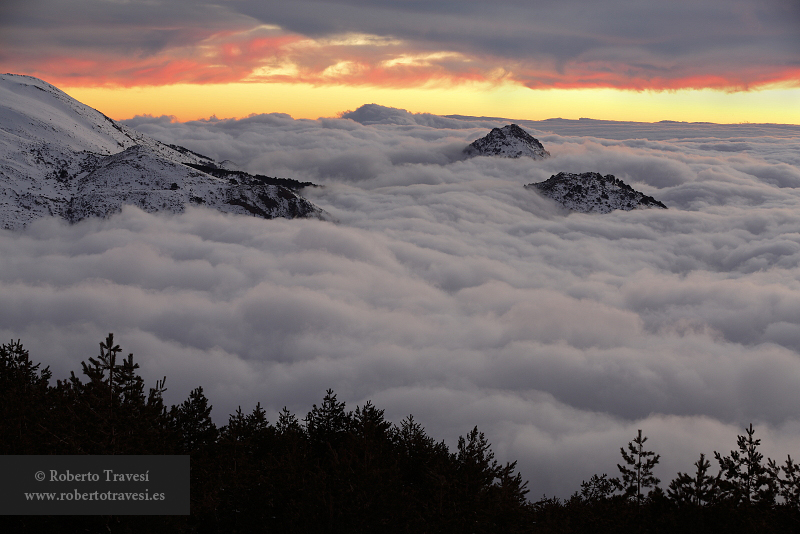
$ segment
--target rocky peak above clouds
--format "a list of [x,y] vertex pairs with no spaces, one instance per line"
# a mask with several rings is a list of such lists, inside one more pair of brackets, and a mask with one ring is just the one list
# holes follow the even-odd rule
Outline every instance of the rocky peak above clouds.
[[513,158],[525,156],[535,159],[541,159],[551,156],[539,141],[522,128],[515,124],[511,124],[500,128],[493,128],[490,133],[467,146],[463,152],[468,156],[495,156]]
[[204,205],[224,212],[246,214],[265,218],[282,217],[322,217],[322,210],[289,188],[242,173],[234,180],[214,176],[200,169],[219,167],[212,159],[182,147],[165,144],[116,122],[99,112],[81,103],[44,81],[28,76],[0,74],[0,228],[18,229],[41,217],[59,216],[73,222],[92,216],[105,217],[120,210],[124,204],[132,204],[150,212],[162,211],[183,212],[187,205]]
[[583,213],[607,213],[619,209],[628,211],[633,209],[650,208],[658,208],[667,209],[667,206],[653,198],[635,190],[624,182],[609,174],[604,176],[595,172],[586,172],[579,174],[561,172],[542,182],[529,184],[524,188],[534,188],[542,195],[555,201],[566,209]]

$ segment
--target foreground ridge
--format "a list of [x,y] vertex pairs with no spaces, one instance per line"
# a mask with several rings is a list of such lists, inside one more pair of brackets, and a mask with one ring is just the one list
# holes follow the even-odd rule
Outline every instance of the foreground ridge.
[[607,213],[619,209],[627,211],[644,208],[658,208],[667,209],[666,205],[650,196],[635,190],[614,176],[609,174],[604,176],[595,172],[586,172],[579,174],[561,172],[542,182],[529,184],[525,188],[534,188],[542,195],[555,201],[566,209],[583,213]]
[[0,455],[190,455],[191,467],[190,491],[191,515],[161,516],[134,515],[4,516],[5,531],[40,533],[108,532],[187,533],[290,533],[525,532],[532,521],[532,508],[527,499],[527,486],[516,469],[516,462],[497,462],[486,435],[476,427],[459,438],[455,450],[430,436],[411,414],[395,425],[370,401],[350,411],[330,388],[319,405],[314,404],[304,417],[283,407],[271,424],[260,402],[250,413],[239,408],[218,427],[211,416],[213,406],[201,387],[194,388],[184,402],[169,407],[164,400],[166,377],[158,380],[148,393],[132,353],[123,359],[122,349],[111,333],[100,344],[100,355],[81,362],[82,373],[51,384],[52,372],[32,360],[20,341],[0,345]]
[[[624,464],[616,464],[621,477],[595,474],[567,499],[543,496],[533,503],[515,462],[498,463],[487,437],[476,427],[460,437],[454,450],[429,435],[411,414],[395,425],[370,401],[349,411],[330,388],[319,406],[315,404],[302,420],[284,406],[272,424],[260,403],[249,413],[239,408],[218,428],[211,416],[213,406],[199,386],[182,403],[169,406],[164,399],[166,376],[147,391],[133,354],[126,357],[111,332],[100,344],[100,355],[81,362],[82,372],[51,384],[52,372],[32,360],[20,341],[0,344],[0,455],[189,455],[191,459],[191,515],[161,516],[135,515],[4,515],[5,531],[25,533],[122,532],[177,533],[294,532],[367,533],[377,532],[572,533],[796,533],[800,518],[800,467],[789,455],[782,465],[760,453],[761,442],[751,423],[728,456],[714,452],[720,470],[715,477],[709,469],[711,464],[701,452],[693,473],[678,472],[665,493],[653,471],[661,456],[649,448],[642,430],[620,452]],[[6,485],[17,482],[6,475]]]

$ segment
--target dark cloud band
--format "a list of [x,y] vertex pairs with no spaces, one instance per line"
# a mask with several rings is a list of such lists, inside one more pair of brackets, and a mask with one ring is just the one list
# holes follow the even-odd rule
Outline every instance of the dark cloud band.
[[220,83],[249,80],[405,87],[423,85],[427,82],[510,81],[532,87],[612,87],[630,89],[718,88],[740,90],[777,83],[797,85],[800,24],[800,7],[793,0],[742,1],[712,0],[677,2],[610,0],[599,2],[568,1],[504,2],[463,1],[425,2],[318,0],[276,1],[248,0],[220,3],[79,0],[34,0],[27,2],[4,2],[0,10],[0,60],[7,70],[37,75],[60,85],[157,85],[179,83]]

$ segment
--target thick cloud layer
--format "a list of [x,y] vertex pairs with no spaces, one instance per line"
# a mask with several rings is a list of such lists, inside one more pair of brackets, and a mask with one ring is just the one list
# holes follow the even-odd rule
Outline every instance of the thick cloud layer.
[[[800,134],[795,127],[747,125],[637,124],[590,121],[545,121],[525,124],[553,155],[545,161],[462,157],[459,150],[500,122],[415,115],[374,107],[341,119],[295,120],[283,114],[237,120],[174,123],[167,118],[139,117],[127,123],[147,133],[254,172],[314,181],[325,186],[305,192],[338,221],[262,220],[195,209],[179,216],[148,215],[133,207],[110,219],[70,225],[43,219],[22,233],[0,232],[0,336],[19,339],[60,378],[97,352],[97,343],[109,332],[140,361],[149,383],[166,374],[170,402],[180,402],[196,385],[203,385],[220,423],[240,405],[247,411],[260,401],[273,419],[284,404],[302,416],[331,386],[351,408],[370,399],[397,423],[410,412],[435,436],[451,444],[477,424],[502,460],[516,459],[536,498],[543,493],[567,496],[594,473],[615,473],[620,449],[641,428],[663,460],[656,473],[666,482],[706,453],[734,449],[736,434],[753,421],[767,454],[780,460],[800,446],[800,160]],[[569,214],[522,186],[560,171],[612,173],[671,208],[595,215]]]
[[566,87],[611,87],[629,89],[719,88],[741,90],[773,83],[797,84],[800,23],[800,8],[795,0],[700,0],[676,2],[653,0],[558,0],[486,2],[482,0],[444,0],[433,2],[338,0],[240,0],[235,2],[63,0],[6,0],[0,7],[0,59],[5,69],[39,76],[64,86],[111,84],[127,86],[255,80],[408,87],[429,83],[512,82],[535,88]]
[[489,3],[480,0],[428,2],[414,2],[343,0],[302,0],[276,10],[271,2],[251,1],[240,3],[242,13],[305,35],[317,36],[349,32],[394,36],[414,44],[418,55],[445,50],[462,54],[469,60],[461,64],[460,57],[452,58],[450,68],[471,71],[501,67],[503,74],[510,74],[530,87],[590,85],[644,88],[728,86],[747,86],[769,70],[766,63],[756,63],[768,47],[778,55],[767,60],[770,65],[781,62],[792,71],[798,48],[796,37],[800,16],[797,5],[781,0],[757,3],[708,0],[675,3],[617,0],[588,3],[580,0],[508,1]]

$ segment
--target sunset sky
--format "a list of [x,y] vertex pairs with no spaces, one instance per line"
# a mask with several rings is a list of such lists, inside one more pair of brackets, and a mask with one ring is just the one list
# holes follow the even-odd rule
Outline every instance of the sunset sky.
[[181,121],[209,117],[243,117],[255,113],[284,112],[301,119],[329,116],[372,102],[416,112],[542,119],[553,117],[651,121],[659,120],[800,123],[800,4],[795,0],[599,0],[416,1],[412,0],[219,0],[215,2],[188,0],[5,0],[0,7],[0,71],[40,77],[118,120],[142,114],[173,115]]

